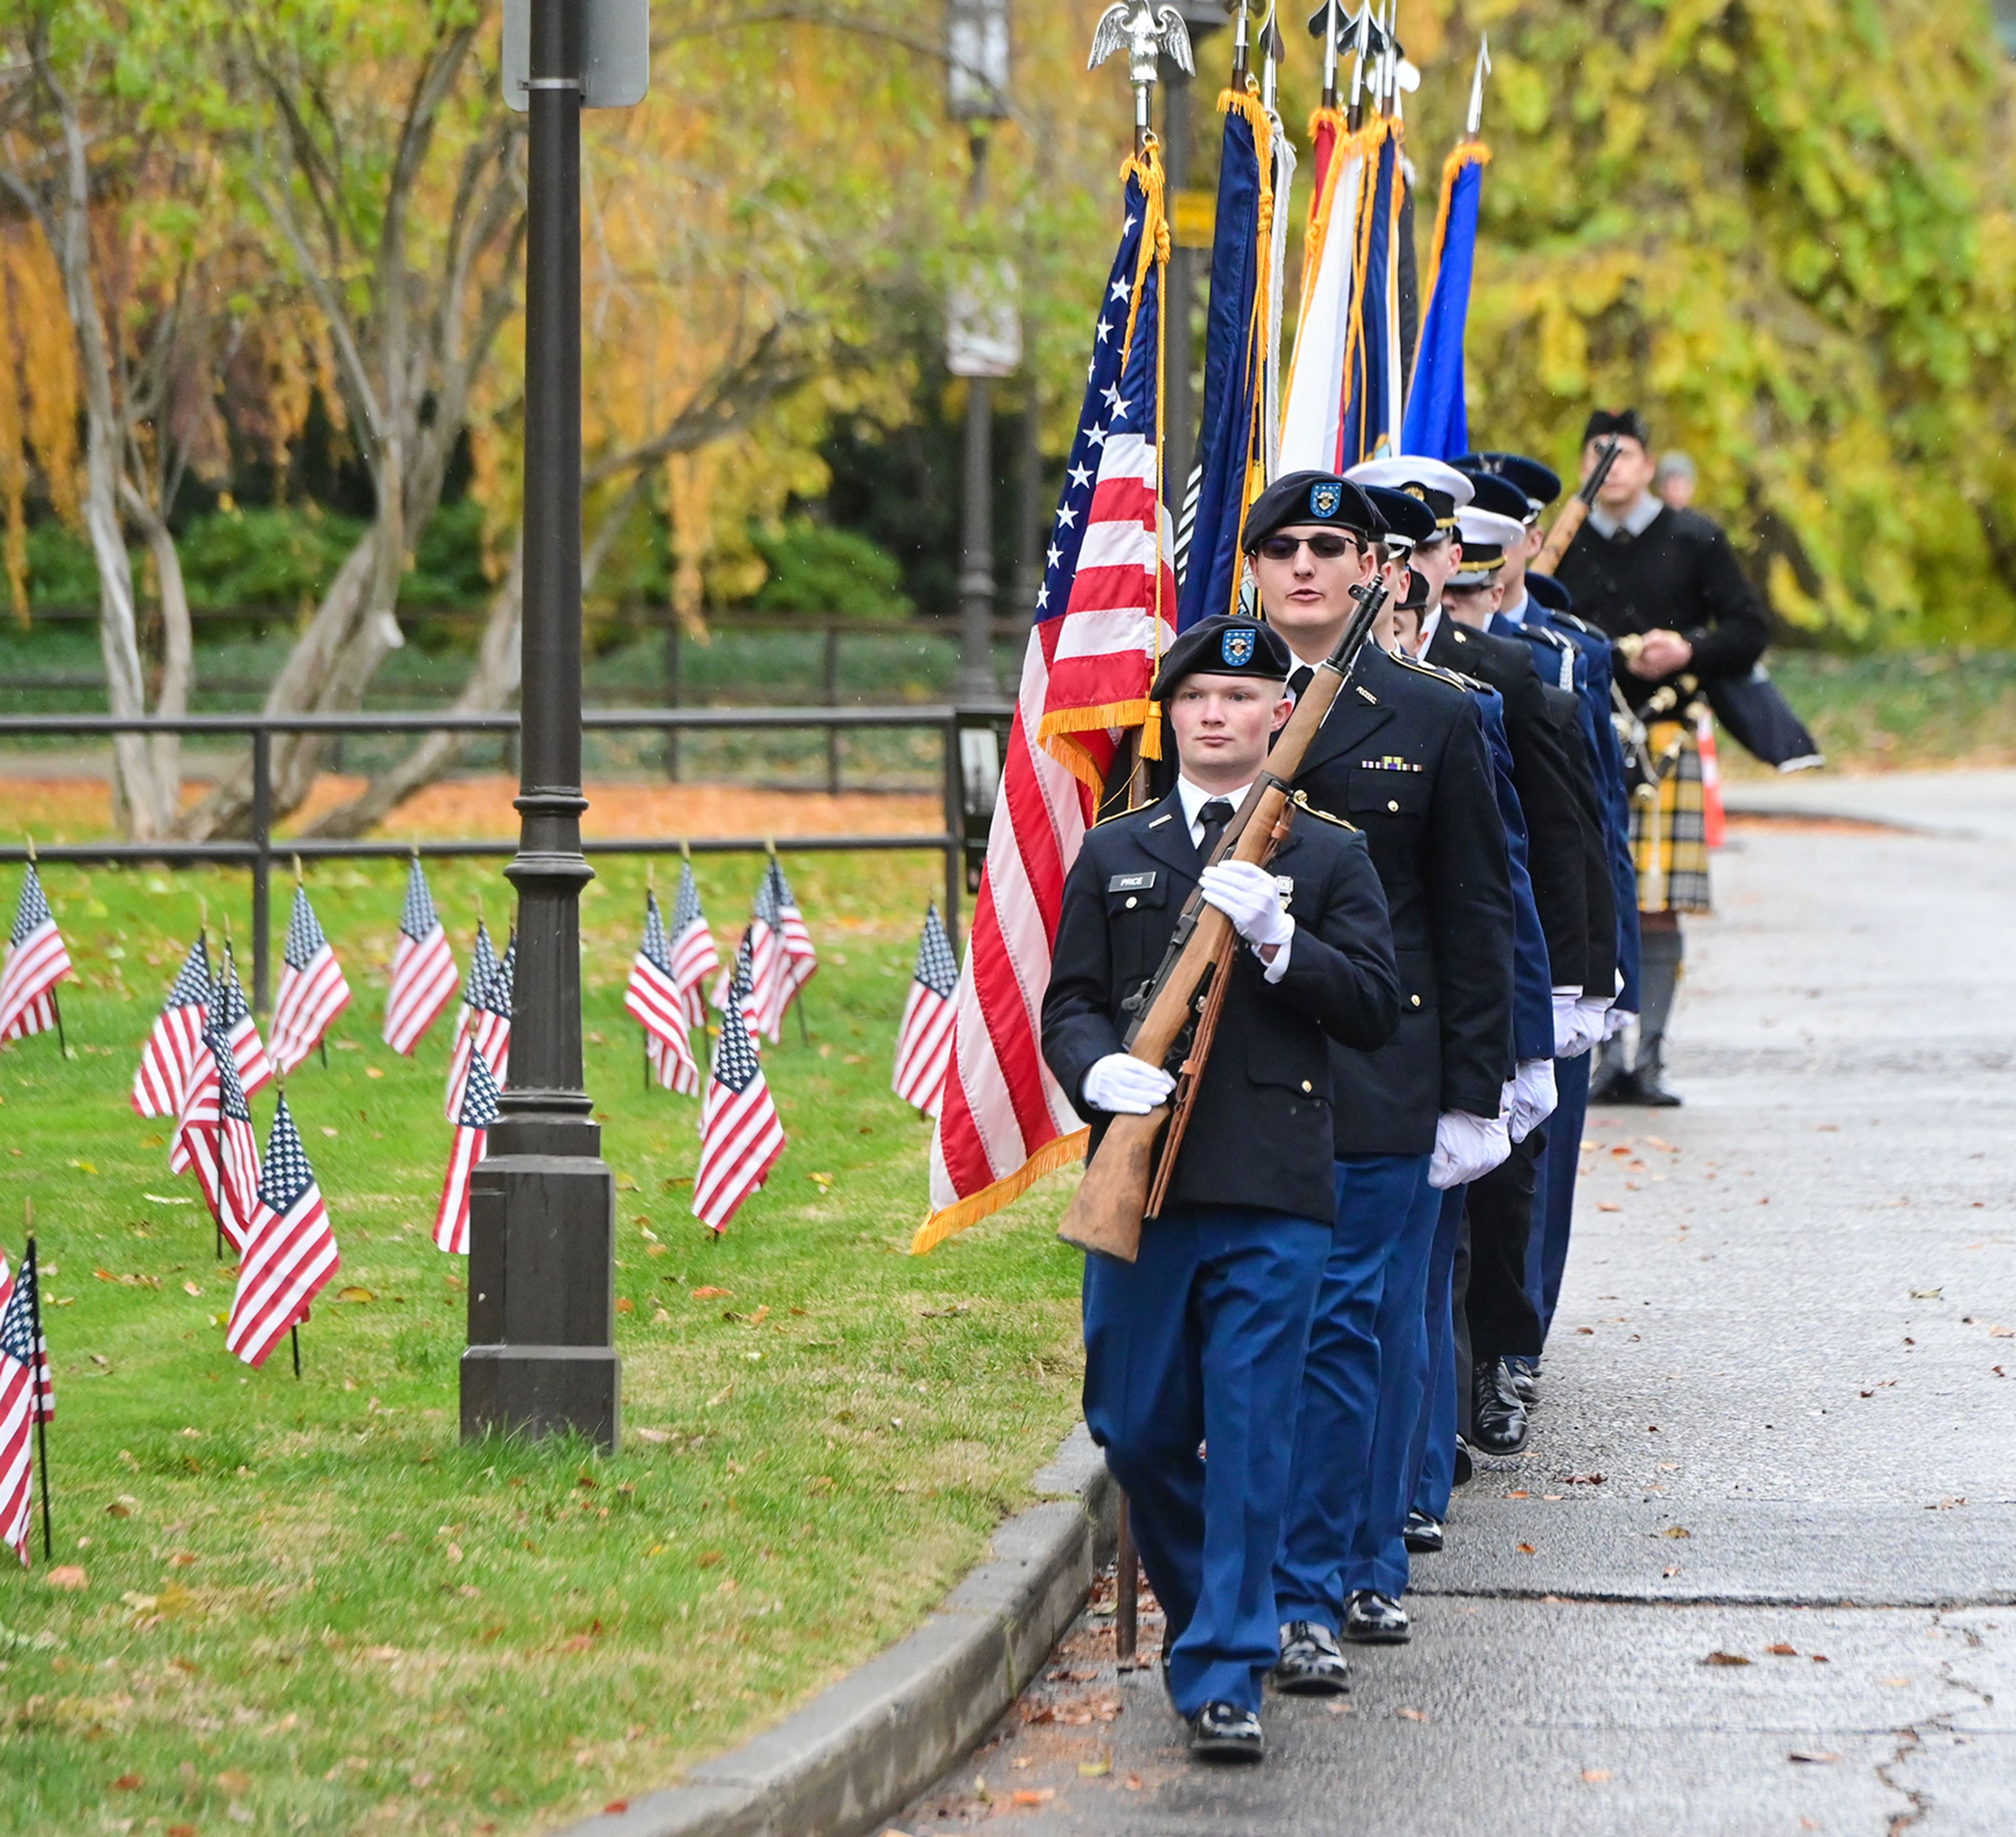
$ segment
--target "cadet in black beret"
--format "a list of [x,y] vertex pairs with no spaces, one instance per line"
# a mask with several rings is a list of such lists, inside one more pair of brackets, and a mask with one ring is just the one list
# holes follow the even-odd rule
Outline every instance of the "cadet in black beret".
[[1647,423],[1636,407],[1628,407],[1618,410],[1597,409],[1592,412],[1586,421],[1583,439],[1585,445],[1615,436],[1636,442],[1641,450],[1650,452],[1651,443]]
[[1289,528],[1330,526],[1352,532],[1366,542],[1381,533],[1378,516],[1360,488],[1334,474],[1314,470],[1287,473],[1269,486],[1249,510],[1243,531],[1244,549],[1251,555],[1270,538]]
[[1292,668],[1292,657],[1285,641],[1272,628],[1255,619],[1233,615],[1217,615],[1204,619],[1179,636],[1164,655],[1150,693],[1152,700],[1165,703],[1183,679],[1196,673],[1243,676],[1273,683],[1285,683]]

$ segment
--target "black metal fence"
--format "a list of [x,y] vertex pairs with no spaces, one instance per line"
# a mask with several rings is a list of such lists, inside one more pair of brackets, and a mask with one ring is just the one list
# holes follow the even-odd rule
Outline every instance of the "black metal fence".
[[[95,715],[0,716],[0,742],[17,737],[110,737],[124,733],[241,735],[250,742],[251,835],[245,840],[201,841],[92,841],[37,845],[41,860],[85,863],[239,864],[250,869],[253,898],[253,1005],[263,1013],[270,1003],[271,884],[274,860],[513,856],[517,838],[414,841],[274,837],[272,744],[275,734],[494,733],[516,737],[518,715],[384,713],[339,715],[207,715],[128,719]],[[825,729],[832,748],[842,729],[936,729],[941,736],[943,829],[934,834],[848,834],[776,837],[635,837],[584,840],[584,853],[594,857],[766,852],[938,852],[944,857],[944,919],[956,951],[963,890],[977,884],[1013,708],[999,705],[841,708],[589,709],[582,715],[585,731],[659,731],[670,744],[681,732]],[[0,862],[27,859],[26,843],[0,846]]]

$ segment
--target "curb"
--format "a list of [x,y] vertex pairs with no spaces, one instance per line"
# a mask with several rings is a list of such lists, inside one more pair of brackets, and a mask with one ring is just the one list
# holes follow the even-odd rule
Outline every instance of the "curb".
[[733,1751],[694,1767],[683,1783],[631,1800],[623,1812],[593,1815],[556,1837],[860,1837],[899,1810],[975,1745],[1041,1669],[1088,1597],[1094,1576],[1115,1545],[1118,1492],[1082,1422],[1031,1482],[1038,1493],[1068,1496],[1024,1510],[996,1529],[988,1554],[915,1633],[862,1665],[792,1715]]

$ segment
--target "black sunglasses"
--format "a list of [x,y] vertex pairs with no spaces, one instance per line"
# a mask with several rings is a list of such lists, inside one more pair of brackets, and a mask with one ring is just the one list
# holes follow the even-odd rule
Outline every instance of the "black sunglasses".
[[1264,538],[1258,546],[1258,553],[1273,562],[1291,560],[1305,544],[1313,557],[1321,560],[1334,560],[1355,552],[1362,552],[1363,546],[1355,535],[1325,531],[1307,536],[1279,534]]

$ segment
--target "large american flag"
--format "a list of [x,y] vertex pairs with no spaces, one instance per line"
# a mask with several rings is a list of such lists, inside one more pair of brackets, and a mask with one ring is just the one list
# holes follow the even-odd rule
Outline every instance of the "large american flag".
[[30,1533],[32,1518],[32,1457],[31,1438],[35,1422],[53,1419],[53,1396],[49,1386],[47,1351],[36,1317],[34,1270],[32,1256],[25,1260],[17,1277],[9,1271],[4,1253],[0,1252],[0,1540],[13,1548],[25,1567],[30,1563]]
[[692,1209],[717,1235],[724,1230],[740,1203],[760,1188],[786,1146],[786,1139],[761,1067],[756,1043],[741,1014],[739,978],[730,986],[700,1118],[701,1145]]
[[459,977],[445,931],[437,916],[418,855],[412,859],[400,924],[400,934],[391,967],[383,1038],[395,1051],[409,1055],[455,992]]
[[192,946],[145,1044],[132,1089],[132,1108],[142,1117],[172,1117],[178,1113],[206,1021],[211,972],[204,938],[200,934]]
[[0,1044],[50,1029],[56,1025],[55,985],[74,974],[68,953],[43,891],[34,863],[27,863],[4,958],[0,960]]
[[719,967],[719,956],[704,914],[690,860],[683,862],[673,910],[669,951],[672,977],[685,998],[689,1021],[696,1026],[704,1023],[707,1016],[702,991],[705,979]]
[[261,1169],[257,1144],[246,1093],[232,1055],[220,1031],[214,1025],[206,1032],[205,1041],[217,1077],[217,1117],[212,1136],[216,1171],[214,1193],[207,1190],[219,1226],[240,1254],[246,1250],[259,1218]]
[[[1097,320],[1084,403],[1047,553],[964,964],[956,992],[953,1048],[931,1161],[933,1212],[913,1242],[921,1251],[1010,1201],[1036,1178],[1078,1154],[1085,1136],[1079,1118],[1041,1057],[1039,1021],[1064,882],[1126,729],[1142,726],[1151,745],[1157,735],[1147,697],[1161,650],[1172,636],[1176,602],[1172,534],[1160,498],[1160,457],[1155,444],[1162,364],[1158,294],[1168,248],[1158,156],[1153,148],[1126,168],[1124,225]],[[1188,362],[1186,335],[1167,361]]]
[[452,1049],[445,1096],[445,1115],[452,1123],[459,1114],[469,1058],[477,1032],[479,1021],[491,1011],[491,985],[501,968],[484,922],[480,917],[473,945],[468,973],[463,984],[463,1000]]
[[939,1112],[943,1086],[951,1059],[957,965],[934,901],[927,909],[910,989],[898,1028],[892,1085],[896,1095],[934,1118]]
[[633,963],[626,988],[625,1007],[644,1028],[647,1064],[661,1086],[686,1095],[700,1093],[698,1067],[691,1047],[686,999],[674,977],[670,948],[655,890],[648,890],[643,939]]
[[484,1158],[488,1129],[495,1125],[500,1115],[500,1088],[481,1054],[472,1054],[433,1235],[438,1248],[452,1254],[466,1254],[469,1248],[470,1178],[474,1165]]
[[246,1095],[254,1094],[274,1078],[274,1068],[259,1035],[254,1015],[237,974],[232,947],[226,939],[220,978],[214,983],[207,1025],[227,1039]]
[[245,1248],[227,1330],[226,1348],[250,1365],[258,1367],[293,1326],[307,1320],[311,1302],[339,1267],[339,1254],[323,1200],[283,1093],[277,1104],[257,1192],[258,1208],[249,1245]]
[[272,1059],[282,1073],[289,1073],[308,1057],[334,1019],[351,1000],[351,992],[337,959],[315,915],[304,885],[297,884],[283,954],[283,968],[271,1021]]

